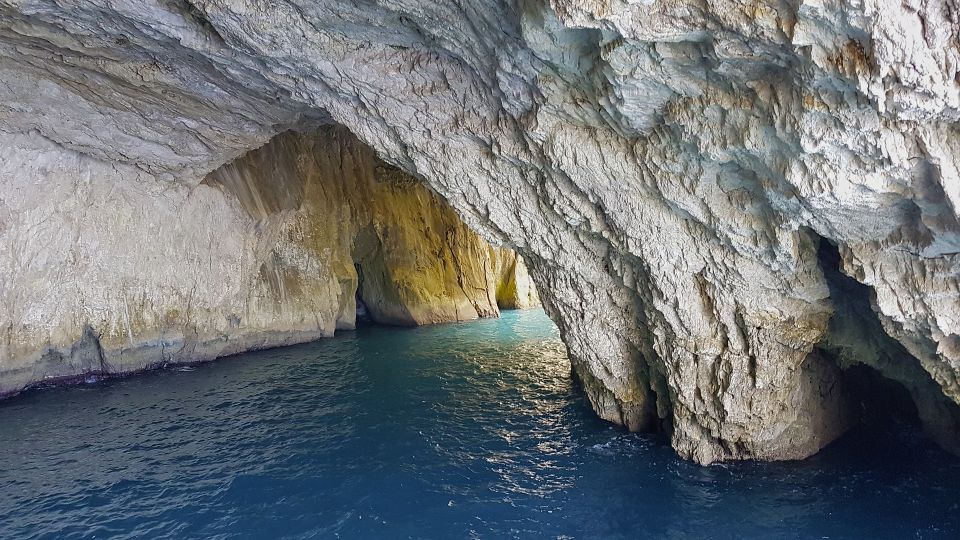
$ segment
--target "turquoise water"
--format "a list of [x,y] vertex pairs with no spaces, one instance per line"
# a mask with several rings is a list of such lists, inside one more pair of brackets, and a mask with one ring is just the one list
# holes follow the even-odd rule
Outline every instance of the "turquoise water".
[[702,467],[677,459],[662,440],[622,432],[596,419],[572,383],[564,351],[552,323],[539,311],[507,312],[502,319],[415,329],[367,328],[310,344],[237,356],[190,369],[173,369],[78,387],[34,391],[1,403],[0,538],[364,538],[637,537],[960,538],[960,461],[932,447],[909,429],[852,437],[801,463],[747,463]]

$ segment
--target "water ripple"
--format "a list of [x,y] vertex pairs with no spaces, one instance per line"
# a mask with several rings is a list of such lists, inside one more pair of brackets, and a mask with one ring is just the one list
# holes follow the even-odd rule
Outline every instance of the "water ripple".
[[565,350],[553,326],[540,311],[507,312],[503,319],[416,329],[369,328],[307,345],[247,354],[188,369],[178,368],[80,387],[32,392],[0,404],[0,439],[6,448],[0,476],[0,538],[142,538],[494,537],[617,538],[660,537],[793,537],[960,538],[960,462],[933,448],[910,429],[871,437],[851,438],[805,463],[749,463],[702,467],[678,460],[662,440],[624,433],[596,419],[571,381]]

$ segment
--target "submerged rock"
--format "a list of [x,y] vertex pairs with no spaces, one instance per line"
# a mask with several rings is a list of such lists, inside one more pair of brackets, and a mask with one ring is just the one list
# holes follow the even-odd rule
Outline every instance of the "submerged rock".
[[[957,443],[960,361],[960,20],[948,2],[802,2],[569,0],[498,2],[330,2],[314,0],[97,0],[68,4],[46,0],[0,0],[0,181],[0,242],[4,383],[29,380],[35,362],[21,356],[45,338],[62,357],[88,322],[127,351],[109,365],[142,364],[141,344],[184,355],[216,355],[331,332],[350,318],[351,250],[338,243],[356,242],[379,276],[404,249],[382,251],[382,226],[410,219],[388,205],[351,219],[344,237],[324,209],[336,196],[292,207],[309,185],[265,189],[207,174],[285,131],[339,123],[373,148],[384,161],[428,183],[473,230],[520,253],[565,341],[592,404],[601,416],[635,430],[666,430],[680,454],[704,463],[726,459],[807,457],[841,434],[855,418],[849,386],[844,370],[861,363],[907,388],[927,429],[947,446]],[[430,320],[493,308],[445,270],[404,280],[380,316],[395,320]],[[201,338],[148,333],[185,316]],[[330,235],[330,253],[298,243],[304,230]],[[271,307],[294,288],[307,292],[279,317]],[[843,275],[864,287],[854,303],[832,275]],[[848,342],[861,320],[869,320],[870,337]],[[441,289],[457,299],[444,308],[432,301]],[[309,269],[309,280],[286,273],[290,268]],[[223,191],[240,198],[235,206],[224,204]],[[364,274],[364,287],[388,292]],[[826,241],[837,256],[821,256]]]

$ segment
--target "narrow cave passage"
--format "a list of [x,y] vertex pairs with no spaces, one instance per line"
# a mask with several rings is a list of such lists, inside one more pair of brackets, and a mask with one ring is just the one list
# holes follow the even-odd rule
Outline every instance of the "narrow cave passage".
[[[829,323],[828,335],[819,347],[826,357],[832,359],[842,370],[841,382],[845,396],[850,420],[860,433],[866,431],[873,434],[890,433],[898,430],[917,431],[921,428],[930,437],[946,448],[955,448],[957,421],[960,417],[960,407],[944,396],[940,388],[912,355],[897,341],[888,335],[873,306],[871,288],[844,274],[841,269],[841,255],[837,244],[820,237],[817,257],[830,290],[830,298],[835,311]],[[883,437],[884,441],[895,441],[899,437]]]
[[338,329],[352,328],[358,320],[398,326],[413,326],[497,316],[501,307],[524,307],[538,305],[538,297],[521,258],[510,249],[491,245],[467,227],[451,206],[438,194],[416,178],[378,159],[373,151],[341,126],[327,125],[303,131],[288,131],[211,174],[205,182],[237,200],[256,223],[256,257],[266,257],[259,273],[279,316],[317,320],[326,328],[332,316]]
[[[0,396],[42,384],[84,381],[96,374],[114,376],[172,365],[198,363],[247,351],[303,343],[355,328],[358,316],[383,325],[415,326],[498,316],[501,308],[539,305],[538,297],[521,258],[509,248],[492,245],[468,228],[454,209],[420,180],[378,159],[374,151],[341,125],[312,125],[280,133],[264,144],[215,169],[190,188],[163,186],[165,198],[155,198],[152,190],[113,185],[99,163],[84,163],[90,178],[109,198],[109,211],[56,215],[64,252],[82,252],[87,287],[111,293],[91,295],[72,288],[57,309],[38,304],[51,315],[35,336],[24,327],[6,378],[0,377]],[[72,275],[76,260],[49,260],[49,271]],[[121,215],[123,226],[109,241],[87,243],[83,240],[116,227]]]
[[875,431],[905,426],[921,426],[917,408],[909,391],[904,385],[883,375],[880,371],[863,363],[859,363],[843,370],[842,380],[847,396],[853,419],[856,425]]
[[363,289],[364,283],[363,272],[362,268],[359,264],[354,265],[357,275],[357,285],[355,293],[356,313],[356,322],[357,326],[364,324],[368,324],[372,323],[369,310],[366,305],[361,293]]

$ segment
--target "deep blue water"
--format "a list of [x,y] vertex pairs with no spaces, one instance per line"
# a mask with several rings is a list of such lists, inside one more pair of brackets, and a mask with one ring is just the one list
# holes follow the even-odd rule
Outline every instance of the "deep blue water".
[[960,461],[933,447],[909,429],[849,437],[808,461],[793,463],[745,463],[702,467],[677,459],[663,440],[620,432],[595,418],[571,381],[569,367],[555,328],[540,311],[506,312],[502,319],[415,329],[367,328],[310,344],[242,355],[181,371],[173,369],[87,386],[34,391],[0,404],[0,538],[194,538],[470,537],[697,538],[960,538]]

